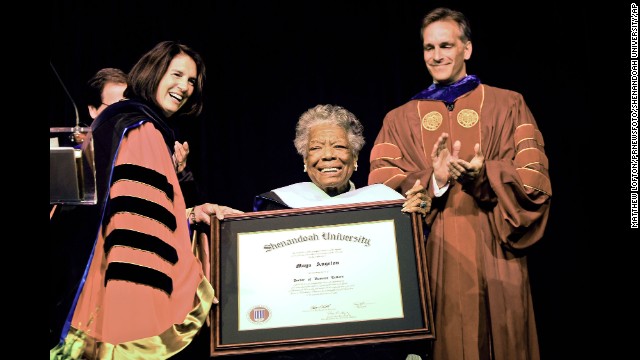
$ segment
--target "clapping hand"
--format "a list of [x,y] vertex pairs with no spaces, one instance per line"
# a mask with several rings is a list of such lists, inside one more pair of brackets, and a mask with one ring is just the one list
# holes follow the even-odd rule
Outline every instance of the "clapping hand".
[[177,173],[182,172],[186,167],[186,163],[187,157],[189,153],[189,146],[187,142],[181,143],[175,140],[174,149],[174,153],[172,157],[173,162]]

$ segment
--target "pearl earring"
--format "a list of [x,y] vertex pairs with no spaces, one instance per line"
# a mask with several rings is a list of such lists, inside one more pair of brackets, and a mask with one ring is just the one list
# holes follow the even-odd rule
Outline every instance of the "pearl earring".
[[354,171],[357,171],[358,169],[358,164],[356,161],[354,164]]
[[307,166],[305,162],[303,169],[303,172],[307,172]]

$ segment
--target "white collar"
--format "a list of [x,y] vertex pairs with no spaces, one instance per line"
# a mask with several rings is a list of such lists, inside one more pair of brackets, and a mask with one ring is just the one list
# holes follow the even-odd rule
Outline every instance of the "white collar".
[[273,190],[283,201],[287,205],[292,208],[324,206],[348,204],[389,200],[394,200],[405,199],[399,193],[387,186],[382,184],[375,184],[356,189],[354,184],[350,180],[350,190],[337,196],[331,197],[318,187],[312,182],[301,182]]

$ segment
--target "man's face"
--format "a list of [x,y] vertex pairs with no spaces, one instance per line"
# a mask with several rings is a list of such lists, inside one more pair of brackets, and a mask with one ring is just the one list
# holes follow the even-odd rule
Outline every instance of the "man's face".
[[458,25],[454,20],[441,20],[430,24],[423,30],[423,55],[426,66],[434,81],[440,84],[447,84],[455,82],[466,76],[466,69],[465,60],[469,60],[472,50],[471,41],[462,42],[461,38],[462,34]]
[[90,105],[89,110],[90,116],[94,119],[108,106],[121,100],[124,96],[123,94],[127,86],[127,83],[106,82],[102,90],[101,98],[102,103],[97,109]]

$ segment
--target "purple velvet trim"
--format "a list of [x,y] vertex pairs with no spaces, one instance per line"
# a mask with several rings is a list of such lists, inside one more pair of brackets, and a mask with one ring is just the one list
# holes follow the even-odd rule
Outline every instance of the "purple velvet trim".
[[474,75],[467,75],[466,77],[450,85],[440,85],[435,83],[431,85],[426,89],[414,96],[411,100],[441,100],[448,104],[452,103],[460,96],[476,88],[480,84],[480,80]]

